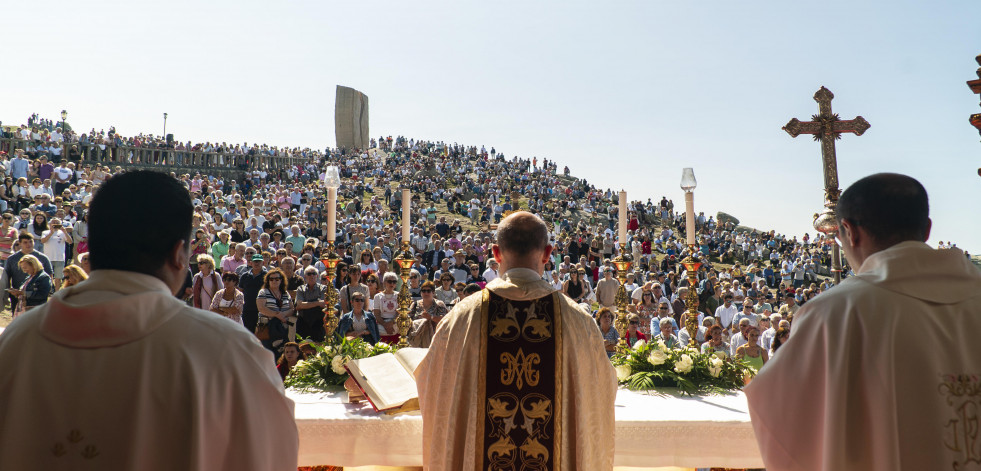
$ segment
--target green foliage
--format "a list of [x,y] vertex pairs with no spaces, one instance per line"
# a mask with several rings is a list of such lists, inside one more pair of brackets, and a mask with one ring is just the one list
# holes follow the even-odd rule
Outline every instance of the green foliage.
[[343,368],[343,364],[350,360],[366,358],[395,351],[392,347],[383,342],[379,342],[373,345],[361,339],[350,339],[344,338],[339,341],[323,344],[314,344],[315,354],[297,363],[292,369],[285,382],[285,387],[307,392],[314,391],[323,391],[342,386],[349,376]]
[[755,373],[742,361],[733,359],[723,354],[704,354],[691,348],[677,349],[667,348],[662,342],[654,343],[638,342],[632,349],[625,353],[614,355],[612,360],[617,372],[618,381],[631,390],[657,390],[663,388],[675,388],[689,395],[727,392],[741,389],[744,384],[744,378],[750,377]]

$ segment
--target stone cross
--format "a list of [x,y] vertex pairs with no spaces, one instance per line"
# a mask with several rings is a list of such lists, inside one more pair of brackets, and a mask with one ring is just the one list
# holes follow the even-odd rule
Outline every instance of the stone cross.
[[[814,99],[819,105],[819,113],[812,116],[812,121],[802,122],[794,117],[782,129],[795,138],[801,134],[812,134],[815,140],[821,140],[826,206],[824,213],[815,217],[814,226],[817,231],[830,235],[837,232],[837,221],[834,214],[840,192],[838,180],[835,141],[840,138],[842,133],[853,133],[860,136],[871,126],[863,117],[859,116],[852,120],[842,120],[832,112],[831,102],[835,95],[823,86],[814,94]],[[834,283],[840,282],[841,262],[839,247],[835,244],[832,248],[832,267]]]

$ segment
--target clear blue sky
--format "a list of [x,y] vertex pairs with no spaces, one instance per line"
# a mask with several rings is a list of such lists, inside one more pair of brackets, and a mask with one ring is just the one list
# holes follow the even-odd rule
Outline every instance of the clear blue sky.
[[873,126],[864,136],[846,135],[837,143],[841,186],[878,171],[903,172],[918,178],[929,190],[934,228],[930,243],[951,240],[973,253],[981,250],[981,226],[976,208],[981,199],[981,142],[966,118],[980,108],[964,82],[975,77],[974,56],[981,53],[981,1],[928,2],[905,0],[852,2],[722,1],[549,2],[253,1],[83,2],[78,1],[8,2],[0,10],[5,21],[0,33],[6,64],[0,76],[0,119],[6,124],[23,122],[32,111],[53,119],[65,108],[74,127],[102,129],[114,124],[122,134],[163,131],[162,112],[169,112],[167,130],[182,140],[244,142],[317,147],[332,146],[335,85],[355,87],[370,96],[371,134],[408,136],[495,147],[510,156],[549,158],[599,186],[626,189],[632,199],[684,198],[678,186],[682,167],[693,166],[699,182],[695,209],[711,214],[724,209],[748,224],[798,236],[811,231],[811,216],[823,207],[820,147],[806,135],[793,140],[780,128],[792,117],[807,119],[818,110],[811,96],[823,84],[835,93],[834,111],[846,120],[862,114]]

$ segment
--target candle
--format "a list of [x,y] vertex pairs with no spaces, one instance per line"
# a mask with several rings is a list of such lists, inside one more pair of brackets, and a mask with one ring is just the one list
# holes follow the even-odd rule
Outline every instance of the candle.
[[627,231],[627,196],[625,191],[621,190],[619,194],[619,243],[626,243]]
[[686,221],[687,243],[689,245],[695,245],[695,217],[694,212],[693,191],[685,191],[686,207]]
[[410,189],[402,189],[402,239],[403,243],[410,242],[410,224],[411,208]]
[[328,187],[327,229],[327,240],[330,242],[334,242],[336,235],[336,207],[337,189]]

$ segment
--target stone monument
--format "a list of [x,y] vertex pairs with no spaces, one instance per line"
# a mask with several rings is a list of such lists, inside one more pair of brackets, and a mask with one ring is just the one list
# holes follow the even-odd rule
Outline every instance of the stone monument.
[[369,142],[369,121],[368,98],[365,94],[352,88],[338,85],[336,89],[335,114],[335,130],[336,144],[338,148],[352,149],[354,148],[367,149]]

